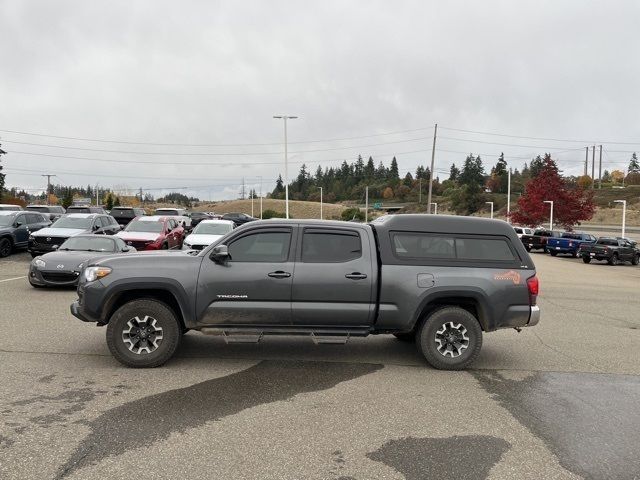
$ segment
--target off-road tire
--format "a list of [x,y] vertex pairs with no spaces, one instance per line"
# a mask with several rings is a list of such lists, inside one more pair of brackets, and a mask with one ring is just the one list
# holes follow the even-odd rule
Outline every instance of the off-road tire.
[[[479,355],[482,345],[482,329],[477,319],[469,312],[463,308],[450,306],[439,309],[430,314],[423,323],[416,337],[416,343],[420,351],[432,367],[442,370],[462,370],[469,366]],[[444,356],[438,349],[438,345],[436,341],[436,332],[449,322],[462,325],[465,329],[469,340],[468,347],[457,357]]]
[[0,258],[2,258],[6,257],[10,255],[13,249],[13,245],[10,239],[8,238],[1,238],[0,241]]
[[[113,356],[123,365],[134,368],[151,368],[161,366],[170,359],[178,348],[182,335],[182,328],[176,315],[165,303],[152,299],[131,300],[118,309],[110,318],[107,326],[106,337],[108,347]],[[123,339],[123,333],[127,327],[127,322],[136,317],[143,319],[146,315],[156,320],[156,325],[162,329],[162,338],[156,349],[149,353],[135,353],[130,350]]]
[[640,255],[634,255],[631,261],[632,265],[636,265],[640,264]]
[[414,342],[416,338],[415,333],[416,332],[403,332],[401,333],[394,333],[393,336],[398,340],[404,342]]
[[617,252],[614,252],[612,256],[608,259],[607,263],[612,266],[617,265],[619,260],[619,258]]
[[591,262],[591,258],[588,256],[583,256],[582,259],[585,264],[587,264]]

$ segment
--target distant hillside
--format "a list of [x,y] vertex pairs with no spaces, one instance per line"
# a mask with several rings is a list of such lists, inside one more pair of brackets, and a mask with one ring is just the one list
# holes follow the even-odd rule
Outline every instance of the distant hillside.
[[[237,212],[251,214],[251,200],[234,200],[229,201],[210,203],[201,203],[193,210],[204,211],[212,211],[216,213],[226,213]],[[320,202],[296,201],[291,200],[289,204],[291,218],[320,218]],[[339,218],[341,213],[346,207],[338,204],[325,204],[323,206],[323,217],[326,219]],[[263,210],[273,210],[277,212],[285,213],[285,201],[274,199],[263,199]],[[260,218],[260,199],[254,199],[254,216]]]

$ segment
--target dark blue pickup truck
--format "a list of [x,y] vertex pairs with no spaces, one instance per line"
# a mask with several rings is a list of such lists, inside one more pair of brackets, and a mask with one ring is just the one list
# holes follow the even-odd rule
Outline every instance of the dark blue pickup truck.
[[560,238],[549,238],[547,242],[547,249],[552,256],[556,256],[558,254],[569,254],[574,257],[578,257],[578,250],[582,244],[596,243],[596,238],[590,234],[571,232],[564,232]]

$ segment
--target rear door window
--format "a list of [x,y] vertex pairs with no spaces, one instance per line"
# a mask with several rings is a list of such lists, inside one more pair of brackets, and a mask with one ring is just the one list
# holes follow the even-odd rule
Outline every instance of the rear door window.
[[360,258],[362,255],[362,245],[360,236],[356,231],[340,230],[334,230],[334,231],[318,229],[319,230],[306,229],[303,236],[302,245],[302,252],[301,261],[307,263],[339,263],[346,262]]

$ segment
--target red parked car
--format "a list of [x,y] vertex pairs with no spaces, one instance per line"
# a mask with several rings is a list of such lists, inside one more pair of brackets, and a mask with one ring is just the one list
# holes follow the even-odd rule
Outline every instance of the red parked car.
[[184,229],[178,220],[170,217],[162,216],[146,216],[142,217],[138,217],[131,221],[124,230],[115,235],[121,238],[130,246],[135,247],[138,251],[147,250],[174,249],[181,249],[185,233]]

